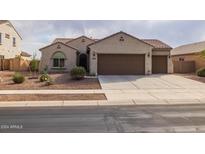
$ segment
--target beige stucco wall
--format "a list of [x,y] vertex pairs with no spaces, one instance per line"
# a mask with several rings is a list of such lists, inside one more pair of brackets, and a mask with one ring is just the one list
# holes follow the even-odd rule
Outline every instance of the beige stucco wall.
[[[145,54],[145,74],[150,74],[151,72],[151,64],[152,50],[152,46],[146,44],[123,33],[119,33],[119,34],[113,36],[93,45],[89,46],[90,48],[90,73],[93,74],[97,74],[97,54],[99,53],[103,53],[110,54],[108,53],[117,54]],[[125,39],[124,40],[123,42],[119,41],[119,40],[121,36]],[[150,56],[148,57],[147,55],[149,52]]]
[[[76,49],[80,52],[82,53],[86,53],[87,49],[87,46],[95,41],[90,39],[89,39],[83,36],[81,37],[80,37],[67,43],[66,44]],[[82,41],[84,38],[84,42]]]
[[172,56],[172,60],[175,61],[179,61],[179,58],[184,58],[184,61],[195,61],[195,64],[196,70],[201,68],[204,67],[205,67],[205,59],[200,56],[201,55],[197,53],[195,54],[190,54],[184,55]]
[[[21,39],[14,29],[13,29],[12,25],[11,27],[8,23],[2,23],[4,24],[0,24],[0,33],[2,33],[2,44],[0,46],[0,55],[3,55],[5,59],[12,58],[16,57],[15,56],[20,54],[21,52]],[[13,37],[17,38],[16,39],[16,45],[17,46],[13,47]],[[10,39],[5,38],[5,33],[10,35]]]
[[[65,69],[66,67],[65,71],[69,71],[76,66],[76,50],[75,50],[60,43],[58,43],[48,47],[41,50],[42,55],[41,58],[39,69],[40,72],[43,71],[46,66],[48,66],[49,73],[50,72],[55,71],[57,71],[52,69],[53,65],[53,61],[52,58],[53,54],[57,52],[58,51],[60,51],[64,53],[66,57],[65,64]],[[56,47],[60,46],[60,49],[59,49]]]
[[152,55],[162,55],[162,56],[166,55],[167,57],[167,69],[168,73],[173,73],[173,64],[172,60],[170,56],[170,50],[154,50],[153,52],[152,50]]

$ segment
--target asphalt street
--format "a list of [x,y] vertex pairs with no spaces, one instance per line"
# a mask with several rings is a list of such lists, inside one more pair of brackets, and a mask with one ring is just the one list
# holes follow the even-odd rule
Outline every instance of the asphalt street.
[[205,132],[205,105],[172,105],[138,106],[106,106],[96,107],[92,106],[88,107],[41,107],[19,108],[21,107],[13,108],[0,108],[0,133],[7,132],[26,133],[28,132],[33,133],[37,132],[42,133],[110,133],[114,132],[123,133],[128,132],[126,133],[139,132],[137,133],[154,132],[160,133],[165,132]]

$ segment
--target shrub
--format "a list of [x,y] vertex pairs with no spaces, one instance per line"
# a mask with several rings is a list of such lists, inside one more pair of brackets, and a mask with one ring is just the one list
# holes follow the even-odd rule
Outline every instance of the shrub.
[[201,68],[197,70],[196,74],[201,77],[205,77],[205,68]]
[[45,86],[48,86],[53,85],[53,81],[51,77],[49,77],[45,84]]
[[40,77],[40,82],[48,81],[50,77],[48,74],[42,74]]
[[12,79],[14,83],[19,83],[17,84],[22,83],[25,81],[25,78],[21,73],[17,72],[13,75],[13,79]]
[[76,67],[72,69],[70,73],[71,77],[74,79],[78,80],[83,79],[86,74],[86,71],[84,67]]

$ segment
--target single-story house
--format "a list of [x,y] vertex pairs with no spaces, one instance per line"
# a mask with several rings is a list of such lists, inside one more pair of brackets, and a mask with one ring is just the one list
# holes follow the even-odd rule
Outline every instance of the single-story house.
[[74,39],[68,38],[69,39],[63,38],[55,39],[54,42],[47,46],[40,49],[42,55],[40,65],[40,71],[46,68],[50,71],[70,71],[73,67],[78,66],[83,66],[90,74],[105,75],[139,75],[161,73],[173,73],[173,68],[172,61],[170,57],[170,53],[171,47],[161,41],[153,39],[140,39],[121,31],[119,32],[99,40],[94,39],[83,36]]
[[201,52],[205,50],[205,41],[201,41],[203,42],[198,42],[184,45],[177,47],[171,50],[171,56],[173,61],[174,67],[174,72],[179,73],[189,73],[194,72],[198,69],[204,67],[205,67],[205,59],[201,56]]

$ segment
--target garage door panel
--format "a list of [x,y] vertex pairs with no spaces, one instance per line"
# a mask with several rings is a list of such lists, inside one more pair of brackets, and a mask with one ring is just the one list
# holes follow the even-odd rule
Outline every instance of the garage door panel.
[[152,73],[154,74],[163,73],[167,73],[167,56],[152,56]]
[[103,75],[132,75],[145,74],[145,55],[127,54],[98,54],[98,74]]

